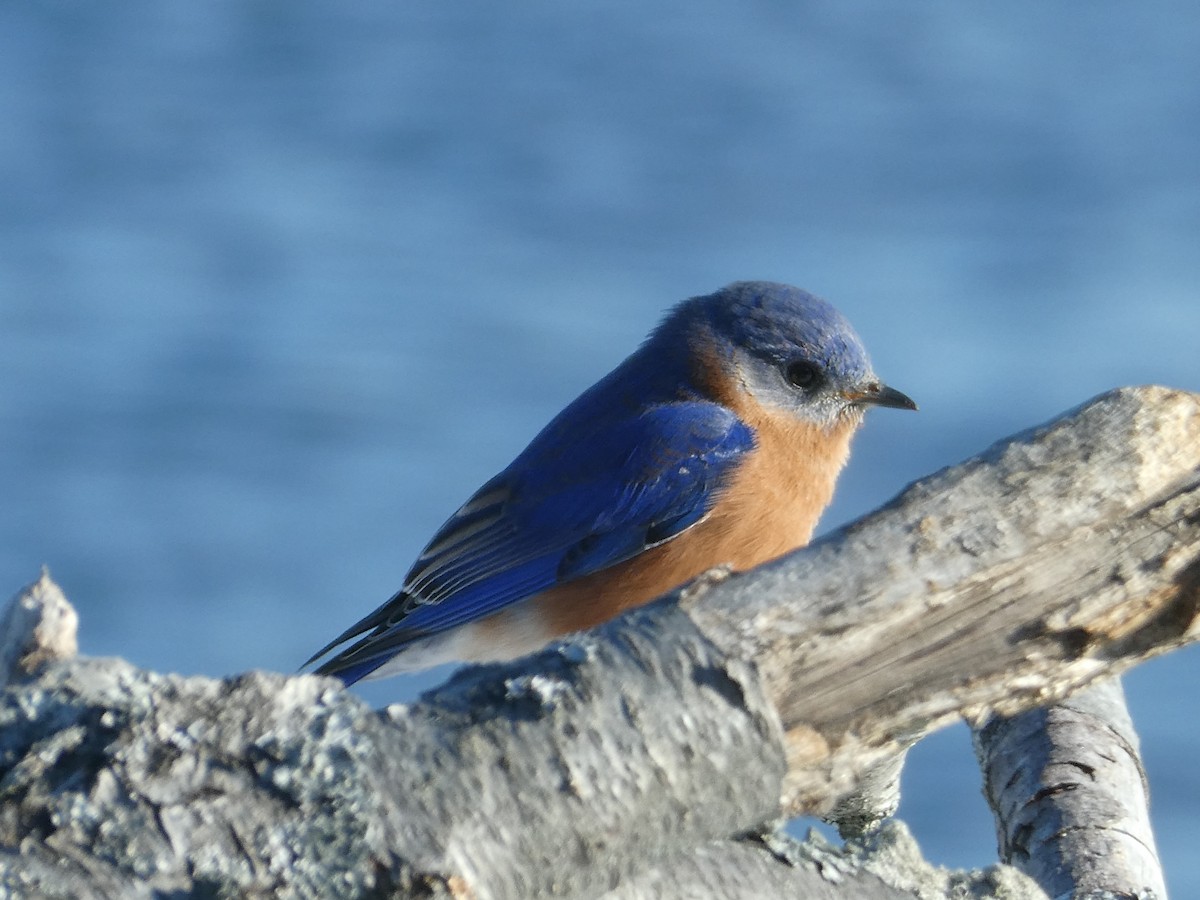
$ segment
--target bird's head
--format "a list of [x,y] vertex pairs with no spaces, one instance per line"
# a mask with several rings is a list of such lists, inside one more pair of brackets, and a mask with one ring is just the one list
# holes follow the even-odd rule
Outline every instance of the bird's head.
[[882,383],[874,373],[861,340],[846,319],[829,303],[801,289],[772,282],[737,282],[707,296],[693,298],[677,307],[663,324],[663,331],[676,331],[690,346],[690,354],[703,365],[711,392],[727,399],[730,391],[740,392],[759,407],[791,414],[827,428],[850,421],[856,423],[870,405],[915,410],[917,406],[908,396]]

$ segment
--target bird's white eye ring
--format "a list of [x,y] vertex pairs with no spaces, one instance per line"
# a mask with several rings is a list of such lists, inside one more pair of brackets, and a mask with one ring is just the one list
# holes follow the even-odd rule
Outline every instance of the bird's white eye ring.
[[784,369],[784,376],[789,384],[801,390],[810,391],[820,386],[824,380],[824,375],[820,366],[810,360],[801,359],[788,362]]

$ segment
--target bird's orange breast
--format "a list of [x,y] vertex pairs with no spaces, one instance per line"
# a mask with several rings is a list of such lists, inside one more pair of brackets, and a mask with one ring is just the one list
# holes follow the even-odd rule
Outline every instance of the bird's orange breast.
[[[848,458],[850,442],[859,421],[851,417],[831,430],[758,408],[736,410],[755,432],[756,445],[733,475],[708,516],[675,538],[610,568],[545,591],[527,602],[555,635],[587,629],[657,597],[714,566],[726,563],[741,571],[807,544],[822,512],[831,500],[837,476]],[[488,621],[503,628],[506,613],[499,613]]]

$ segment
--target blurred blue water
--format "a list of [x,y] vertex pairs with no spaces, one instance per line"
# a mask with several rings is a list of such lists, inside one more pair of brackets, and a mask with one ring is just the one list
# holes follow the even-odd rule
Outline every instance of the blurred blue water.
[[[863,334],[882,375],[922,403],[920,416],[873,415],[825,526],[865,513],[914,479],[1120,383],[1156,382],[1200,390],[1200,53],[1200,10],[1189,4],[929,3],[914,8],[880,2],[609,4],[601,8],[555,4],[238,2],[174,5],[132,1],[119,6],[60,3],[0,6],[0,490],[5,498],[0,575],[13,591],[46,562],[81,611],[84,652],[122,655],[146,667],[219,675],[251,668],[292,669],[329,636],[388,596],[433,528],[562,405],[631,350],[669,303],[742,277],[798,283],[837,302]],[[1200,656],[1186,651],[1144,667],[1126,681],[1148,760],[1161,846],[1176,896],[1198,893],[1196,725],[1178,686],[1196,681]],[[984,865],[995,853],[964,729],[929,740],[914,754],[904,812],[935,861]],[[373,701],[410,696],[423,680],[367,687]]]

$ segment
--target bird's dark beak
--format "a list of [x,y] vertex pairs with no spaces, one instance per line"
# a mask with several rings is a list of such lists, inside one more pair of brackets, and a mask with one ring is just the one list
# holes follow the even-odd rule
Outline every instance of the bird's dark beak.
[[858,405],[883,407],[912,410],[917,410],[919,406],[909,397],[903,393],[879,382],[868,382],[858,389],[845,392],[844,395],[847,400]]

